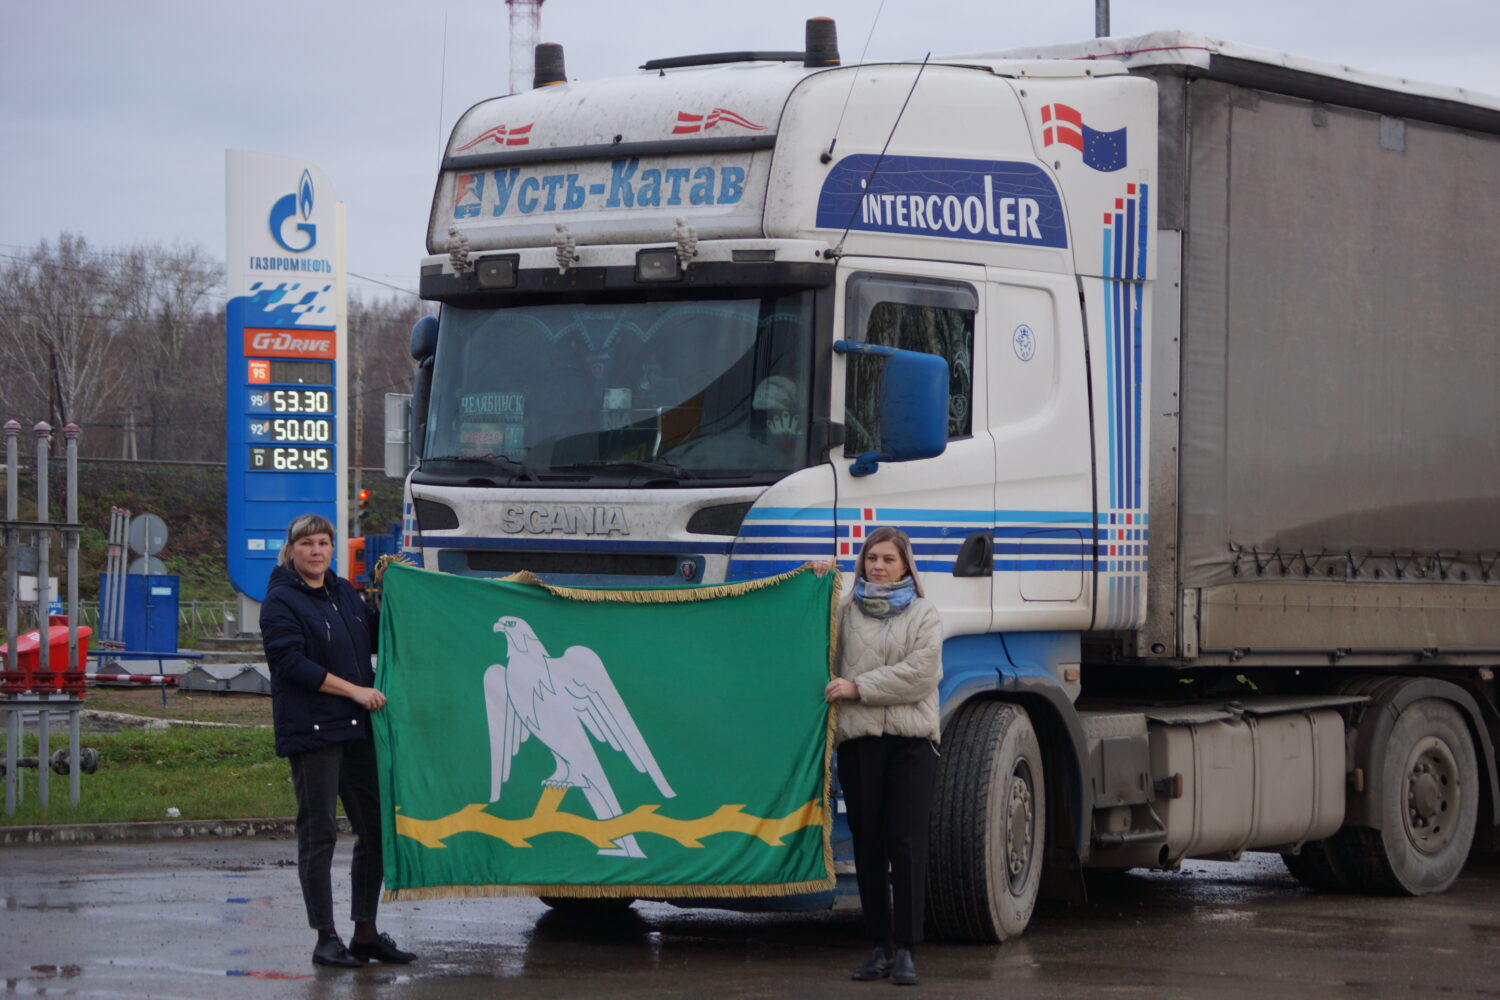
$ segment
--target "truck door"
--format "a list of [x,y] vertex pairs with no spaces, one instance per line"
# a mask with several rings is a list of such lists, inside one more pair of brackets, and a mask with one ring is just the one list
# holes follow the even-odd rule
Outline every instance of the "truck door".
[[1076,284],[1071,277],[989,268],[986,321],[988,424],[994,448],[995,573],[993,590],[995,631],[1089,628],[1093,594],[1096,524],[1092,489],[1090,416],[1084,334]]
[[925,591],[942,612],[945,630],[950,635],[988,631],[991,613],[990,538],[993,529],[994,445],[989,435],[985,400],[984,271],[982,267],[873,259],[843,258],[839,275],[843,320],[836,333],[844,339],[937,354],[948,360],[950,377],[949,438],[946,451],[935,459],[882,465],[872,476],[854,477],[848,470],[856,454],[876,449],[879,360],[840,354],[836,363],[832,399],[834,413],[842,412],[847,434],[841,461],[835,452],[835,505],[840,513],[839,552],[841,569],[852,572],[862,539],[872,529],[890,524],[910,535]]

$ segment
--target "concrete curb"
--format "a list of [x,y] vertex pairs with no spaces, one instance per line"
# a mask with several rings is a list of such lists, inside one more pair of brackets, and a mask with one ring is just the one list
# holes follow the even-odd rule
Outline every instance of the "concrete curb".
[[[149,841],[219,837],[290,836],[294,834],[294,818],[222,819],[187,822],[178,821],[0,827],[0,845],[79,843],[114,841]],[[351,832],[347,819],[339,816],[338,825],[340,833]]]
[[231,729],[268,728],[270,724],[225,723],[204,721],[171,719],[101,710],[83,709],[81,713],[81,722],[116,726],[122,728],[138,728],[150,731],[163,731],[172,727],[207,729]]

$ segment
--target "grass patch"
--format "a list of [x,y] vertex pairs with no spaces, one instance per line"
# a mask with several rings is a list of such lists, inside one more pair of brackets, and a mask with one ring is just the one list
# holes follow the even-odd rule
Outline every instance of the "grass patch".
[[[12,816],[0,816],[0,825],[12,826],[166,820],[168,807],[178,809],[182,820],[277,817],[294,816],[295,806],[288,763],[274,754],[273,732],[268,728],[232,729],[180,728],[152,732],[84,733],[80,745],[98,749],[101,758],[97,773],[81,775],[80,804],[75,808],[68,803],[68,777],[49,772],[49,809],[41,810],[36,794],[37,770],[20,768],[26,798]],[[23,755],[35,756],[38,743],[35,733],[25,733]],[[49,750],[67,747],[66,734],[52,733]]]

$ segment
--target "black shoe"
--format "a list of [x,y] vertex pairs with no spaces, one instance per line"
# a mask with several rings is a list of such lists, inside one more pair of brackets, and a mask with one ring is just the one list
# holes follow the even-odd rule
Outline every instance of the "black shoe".
[[854,968],[850,978],[859,981],[871,981],[884,978],[890,974],[891,966],[890,952],[885,946],[875,946],[866,962]]
[[889,974],[892,983],[896,985],[917,985],[918,977],[915,969],[913,953],[909,948],[898,948],[892,961]]
[[402,950],[398,947],[388,933],[381,933],[378,937],[370,941],[363,942],[351,939],[349,950],[353,956],[364,959],[370,959],[391,964],[408,964],[419,957],[414,953]]
[[365,960],[352,953],[338,937],[333,937],[319,940],[312,954],[312,962],[317,965],[345,968],[357,968],[365,965]]

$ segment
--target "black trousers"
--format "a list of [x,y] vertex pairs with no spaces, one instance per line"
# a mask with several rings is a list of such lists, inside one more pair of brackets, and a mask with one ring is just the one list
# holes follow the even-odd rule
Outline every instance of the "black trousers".
[[310,928],[321,931],[335,929],[331,883],[331,867],[337,836],[336,802],[341,800],[356,838],[351,869],[352,896],[351,919],[358,923],[375,921],[383,875],[379,794],[374,741],[368,738],[348,741],[289,756],[297,807],[298,873]]
[[928,739],[883,735],[851,739],[838,749],[838,772],[853,840],[857,879],[868,938],[877,945],[910,947],[922,939],[925,896],[929,822],[938,754]]

